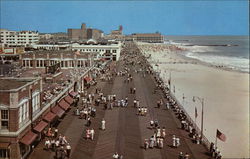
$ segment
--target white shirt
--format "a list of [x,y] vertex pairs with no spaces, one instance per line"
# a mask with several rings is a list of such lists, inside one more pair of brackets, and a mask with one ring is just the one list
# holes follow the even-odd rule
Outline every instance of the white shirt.
[[114,159],[118,159],[119,155],[118,154],[114,154],[113,157]]

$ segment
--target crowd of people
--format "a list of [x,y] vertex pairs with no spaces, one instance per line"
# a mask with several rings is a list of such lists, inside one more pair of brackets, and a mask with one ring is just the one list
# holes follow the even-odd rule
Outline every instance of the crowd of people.
[[70,158],[71,148],[71,147],[68,141],[67,140],[66,136],[65,136],[61,134],[58,135],[58,130],[57,128],[51,129],[53,128],[49,128],[45,134],[46,134],[45,141],[45,150],[50,151],[56,152],[55,153],[55,158],[57,159],[61,159]]
[[[119,77],[123,77],[125,85],[134,81],[132,71],[144,77],[148,74],[152,75],[155,79],[156,85],[155,89],[153,93],[159,90],[165,95],[165,99],[161,98],[156,102],[156,106],[155,108],[159,109],[163,107],[164,103],[167,109],[172,109],[176,116],[180,121],[182,129],[188,132],[190,137],[196,144],[202,144],[201,136],[193,124],[188,118],[183,108],[179,106],[177,102],[170,94],[169,88],[164,83],[162,79],[154,72],[152,66],[147,62],[146,58],[139,55],[138,50],[129,54],[121,56],[122,66],[123,66],[121,70],[113,69],[108,68],[100,71],[100,80],[105,81],[112,82],[115,76]],[[92,118],[95,118],[97,114],[97,110],[99,106],[103,106],[104,110],[111,110],[117,107],[121,107],[125,108],[130,106],[133,108],[137,109],[137,116],[148,116],[150,109],[146,105],[141,107],[140,103],[139,98],[136,98],[136,86],[130,85],[129,94],[134,97],[130,99],[132,103],[129,103],[129,99],[127,96],[119,99],[115,94],[104,94],[101,88],[96,87],[95,93],[88,93],[86,90],[81,96],[81,102],[77,102],[76,108],[74,114],[80,118],[86,120],[85,136],[86,140],[94,141],[96,130],[92,126]],[[151,120],[149,122],[149,127],[152,131],[152,135],[145,139],[144,140],[143,147],[145,150],[157,148],[162,149],[167,142],[166,138],[171,138],[171,136],[167,136],[166,129],[165,127],[161,126],[159,122],[155,116],[151,116]],[[57,137],[54,136],[46,139],[45,146],[47,150],[52,150],[56,152],[56,156],[61,159],[70,156],[71,148],[65,136],[60,135]],[[181,143],[179,135],[172,134],[172,143],[169,143],[169,145],[177,150]],[[213,144],[210,148],[211,156],[214,158],[219,159],[221,158],[221,154],[217,147],[216,148]],[[190,155],[186,152],[179,152],[178,159],[189,159]],[[100,122],[100,130],[106,130],[106,122],[104,118]],[[123,159],[123,155],[119,155],[116,151],[111,158],[118,159]]]

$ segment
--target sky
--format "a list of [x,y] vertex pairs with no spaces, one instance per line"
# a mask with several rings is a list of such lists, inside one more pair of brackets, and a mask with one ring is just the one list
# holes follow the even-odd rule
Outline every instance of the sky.
[[87,27],[95,28],[103,30],[105,34],[111,33],[109,31],[118,29],[119,24],[123,26],[123,31],[125,34],[138,33],[150,33],[158,31],[165,35],[249,35],[249,4],[248,0],[240,0],[236,1],[232,0],[223,0],[219,1],[215,0],[203,1],[199,0],[173,1],[168,0],[162,1],[88,1],[14,1],[0,0],[1,7],[0,10],[0,28],[19,31],[20,30],[37,30],[42,33],[67,32],[67,28],[80,28],[81,23],[86,23]]

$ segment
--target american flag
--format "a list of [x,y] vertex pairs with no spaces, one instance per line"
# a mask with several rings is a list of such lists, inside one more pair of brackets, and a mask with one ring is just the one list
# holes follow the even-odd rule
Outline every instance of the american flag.
[[225,134],[224,134],[217,129],[216,137],[220,139],[221,141],[225,142],[226,141],[226,137]]

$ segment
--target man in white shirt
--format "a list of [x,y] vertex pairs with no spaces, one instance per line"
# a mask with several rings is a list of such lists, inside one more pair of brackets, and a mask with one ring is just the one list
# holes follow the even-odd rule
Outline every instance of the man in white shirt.
[[102,118],[101,125],[101,129],[104,130],[105,130],[105,125],[106,121],[103,119]]
[[113,159],[118,159],[119,157],[118,153],[117,152],[113,155]]

